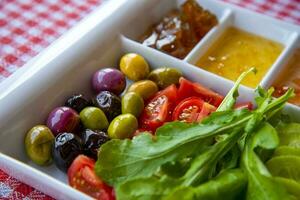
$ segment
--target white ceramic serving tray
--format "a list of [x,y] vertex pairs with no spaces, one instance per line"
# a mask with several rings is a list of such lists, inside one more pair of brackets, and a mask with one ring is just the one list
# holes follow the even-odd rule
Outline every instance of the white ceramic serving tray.
[[[199,4],[218,16],[219,23],[196,46],[183,61],[148,47],[146,47],[135,41],[151,24],[158,21],[171,9],[179,6],[185,1],[179,0],[111,0],[83,20],[66,34],[20,70],[0,84],[0,168],[24,182],[57,199],[90,199],[88,196],[68,186],[66,176],[53,165],[48,167],[40,167],[32,163],[25,154],[23,142],[26,132],[33,126],[37,124],[44,124],[48,113],[55,107],[63,104],[66,97],[76,93],[82,93],[88,96],[92,95],[90,88],[90,79],[93,72],[104,67],[118,67],[119,58],[126,52],[136,52],[145,57],[150,64],[152,69],[164,66],[169,66],[180,69],[186,77],[193,81],[197,81],[221,94],[225,95],[233,85],[233,82],[194,66],[195,62],[224,31],[229,26],[235,26],[245,30],[273,40],[283,44],[285,48],[262,81],[261,85],[268,88],[283,70],[288,59],[295,49],[300,47],[300,27],[290,24],[231,5],[222,2],[218,0],[199,0]],[[248,101],[253,99],[253,89],[241,86],[240,91],[240,101]],[[285,108],[285,112],[293,117],[295,121],[300,121],[300,111],[298,107],[288,104]]]

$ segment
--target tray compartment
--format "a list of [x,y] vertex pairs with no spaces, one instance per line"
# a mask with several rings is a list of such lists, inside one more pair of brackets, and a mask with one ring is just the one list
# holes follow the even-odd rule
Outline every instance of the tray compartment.
[[[147,15],[142,14],[135,18],[126,25],[125,24],[124,28],[122,32],[128,38],[133,40],[138,41],[145,32],[155,24],[161,21],[161,19],[165,16],[171,11],[175,9],[179,9],[181,5],[186,1],[184,0],[167,0],[163,1],[153,1],[152,6],[146,5],[142,8],[141,13],[147,13]],[[215,3],[211,1],[203,0],[205,1],[198,1],[199,5],[205,9],[210,11],[211,13],[215,14],[219,22],[219,24],[211,29],[201,40],[205,40],[208,34],[211,34],[215,32],[219,32],[218,30],[221,25],[226,19],[228,15],[228,9]]]
[[195,65],[198,60],[212,47],[229,27],[234,27],[248,32],[279,43],[284,46],[282,51],[267,72],[260,82],[260,85],[266,88],[270,87],[272,82],[281,70],[281,69],[286,63],[289,56],[294,50],[296,46],[299,35],[297,31],[291,30],[287,28],[279,26],[276,24],[269,23],[267,19],[258,14],[252,14],[250,18],[248,12],[242,12],[238,9],[228,8],[227,12],[224,16],[224,19],[220,25],[218,31],[214,33],[212,31],[201,41],[197,45],[185,59],[188,62]]

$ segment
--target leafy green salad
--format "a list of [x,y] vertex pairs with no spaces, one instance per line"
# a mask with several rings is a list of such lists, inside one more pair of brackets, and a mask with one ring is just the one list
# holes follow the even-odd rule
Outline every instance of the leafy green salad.
[[252,110],[244,109],[234,109],[238,95],[238,89],[242,79],[254,69],[252,69],[242,74],[216,111],[199,123],[169,122],[157,129],[155,136],[145,132],[129,140],[112,139],[101,146],[95,168],[96,174],[105,182],[114,188],[116,198],[122,200],[194,200],[203,199],[207,200],[222,199],[277,200],[300,199],[300,124],[291,122],[289,118],[280,113],[288,99],[294,95],[292,89],[288,90],[286,94],[276,99],[272,98],[273,88],[265,90],[259,86],[256,90],[256,109]]

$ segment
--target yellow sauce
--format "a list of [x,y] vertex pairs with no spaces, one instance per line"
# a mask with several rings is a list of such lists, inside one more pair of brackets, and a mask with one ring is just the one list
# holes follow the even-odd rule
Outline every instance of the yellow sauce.
[[246,77],[242,84],[254,88],[258,85],[271,66],[275,61],[283,49],[283,45],[259,36],[240,30],[236,28],[230,27],[225,32],[222,37],[218,40],[206,54],[200,58],[196,65],[204,69],[234,81],[237,79],[242,72],[252,67],[256,67],[257,71],[256,75],[252,74]]

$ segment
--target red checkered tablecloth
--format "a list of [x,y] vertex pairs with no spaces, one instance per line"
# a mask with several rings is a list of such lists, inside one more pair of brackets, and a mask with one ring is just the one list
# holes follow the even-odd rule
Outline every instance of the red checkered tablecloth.
[[0,169],[0,199],[3,200],[31,200],[35,199],[38,200],[51,200],[54,199],[50,197],[35,189],[34,188],[27,185],[10,176]]
[[0,82],[24,65],[27,61],[36,55],[69,29],[81,19],[100,5],[101,0],[0,0]]
[[[24,65],[27,61],[35,56],[85,16],[101,4],[101,0],[0,0],[0,82]],[[267,15],[278,18],[291,23],[300,24],[300,0],[223,0]],[[52,198],[27,185],[20,182],[0,169],[0,199],[52,199]]]

